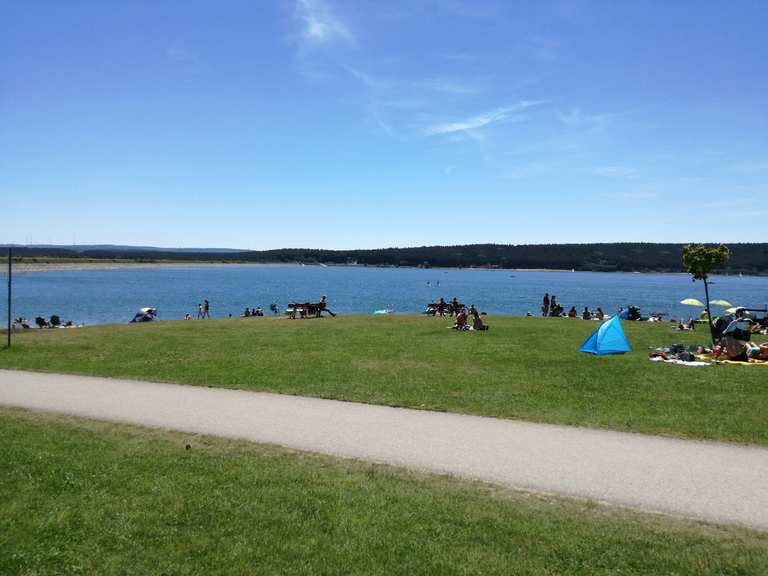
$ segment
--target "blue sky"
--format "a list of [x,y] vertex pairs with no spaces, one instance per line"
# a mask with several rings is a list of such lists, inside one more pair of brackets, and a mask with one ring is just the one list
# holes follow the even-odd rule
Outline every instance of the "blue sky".
[[768,2],[749,2],[496,2],[441,0],[398,2],[324,0],[194,2],[0,1],[0,242],[45,243],[107,243],[255,248],[300,247],[347,248],[496,242],[515,243],[618,241],[767,241],[768,187]]

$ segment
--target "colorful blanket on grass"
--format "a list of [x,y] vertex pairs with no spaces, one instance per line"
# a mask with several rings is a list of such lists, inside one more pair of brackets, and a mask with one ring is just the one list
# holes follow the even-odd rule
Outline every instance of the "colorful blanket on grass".
[[723,359],[725,360],[716,359],[712,354],[696,355],[697,360],[699,360],[710,363],[749,366],[768,366],[768,361],[764,360],[751,359],[748,361],[738,361]]

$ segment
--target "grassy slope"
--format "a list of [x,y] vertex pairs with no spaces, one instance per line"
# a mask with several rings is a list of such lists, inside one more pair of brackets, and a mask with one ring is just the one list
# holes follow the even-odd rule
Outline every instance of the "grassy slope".
[[768,535],[741,529],[703,525],[569,501],[495,490],[486,486],[359,463],[210,438],[190,438],[177,434],[0,409],[0,574],[510,574],[650,574],[765,574],[768,569]]
[[458,333],[448,330],[449,320],[420,317],[342,317],[333,319],[294,321],[266,318],[101,326],[77,330],[28,331],[18,336],[12,349],[0,351],[0,367],[88,374],[280,392],[402,406],[713,439],[768,444],[768,367],[721,366],[694,369],[648,362],[647,347],[707,340],[704,330],[692,335],[674,333],[669,325],[625,323],[625,329],[636,352],[622,356],[600,357],[577,353],[578,347],[597,324],[580,321],[532,318],[493,318],[488,333]]

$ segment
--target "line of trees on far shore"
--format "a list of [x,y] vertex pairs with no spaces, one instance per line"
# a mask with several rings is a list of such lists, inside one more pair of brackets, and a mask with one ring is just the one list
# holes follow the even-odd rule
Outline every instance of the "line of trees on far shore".
[[[682,262],[682,244],[642,243],[595,243],[591,244],[555,244],[521,245],[483,244],[452,246],[435,246],[357,250],[331,250],[295,248],[257,251],[207,252],[117,247],[79,250],[75,247],[38,247],[14,246],[14,256],[27,258],[46,258],[128,260],[147,262],[162,261],[197,262],[268,263],[288,263],[409,267],[481,267],[519,269],[558,269],[586,271],[661,272],[685,272]],[[768,274],[768,243],[738,243],[729,245],[731,257],[722,273]]]

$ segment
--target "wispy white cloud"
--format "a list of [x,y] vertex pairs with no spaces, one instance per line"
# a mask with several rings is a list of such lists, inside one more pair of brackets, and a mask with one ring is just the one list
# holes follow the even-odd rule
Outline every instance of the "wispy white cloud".
[[566,126],[570,128],[585,129],[602,129],[609,125],[611,121],[621,116],[629,114],[629,112],[592,114],[585,113],[579,108],[572,108],[566,112],[558,111],[558,119]]
[[448,134],[456,132],[464,132],[469,133],[485,126],[507,120],[521,119],[514,116],[516,113],[528,108],[542,104],[544,101],[532,101],[522,100],[516,104],[499,108],[486,113],[455,122],[437,124],[427,127],[424,131],[425,134],[430,135]]
[[599,167],[592,170],[592,174],[597,176],[611,178],[633,178],[637,176],[638,172],[634,168],[622,166],[602,166],[604,167]]
[[383,113],[387,108],[401,108],[405,109],[410,107],[406,101],[396,101],[384,102],[381,95],[396,92],[397,83],[389,79],[376,76],[353,66],[342,64],[341,68],[346,71],[349,75],[363,85],[367,94],[367,121],[375,125],[390,137],[397,139],[403,138],[397,128],[387,119]]
[[474,82],[468,82],[446,77],[437,77],[418,82],[418,86],[437,92],[454,95],[476,95],[486,90],[485,86],[480,83]]
[[310,43],[321,44],[337,40],[342,40],[350,42],[354,41],[354,37],[347,25],[338,18],[323,0],[296,0],[295,11],[296,18],[302,23],[302,39]]
[[354,67],[346,65],[342,65],[342,68],[355,78],[365,85],[368,89],[378,90],[385,89],[390,86],[390,82],[374,76],[368,73],[362,71]]

